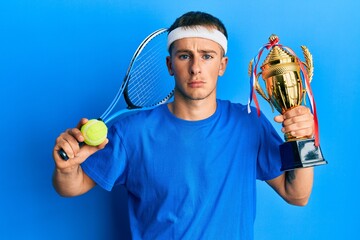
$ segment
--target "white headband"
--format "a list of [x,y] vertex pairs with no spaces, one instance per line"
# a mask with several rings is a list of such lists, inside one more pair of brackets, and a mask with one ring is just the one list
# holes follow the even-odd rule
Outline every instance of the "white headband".
[[179,27],[171,31],[168,35],[167,46],[168,51],[169,49],[171,44],[175,41],[180,39],[187,38],[195,37],[208,39],[218,43],[224,50],[225,55],[227,51],[227,40],[224,34],[216,29],[210,29],[206,27],[202,26],[196,26],[194,27]]

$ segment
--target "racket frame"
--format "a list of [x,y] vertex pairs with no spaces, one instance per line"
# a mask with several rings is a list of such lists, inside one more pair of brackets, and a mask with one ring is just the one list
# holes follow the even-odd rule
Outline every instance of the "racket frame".
[[[106,120],[106,119],[112,111],[117,103],[120,99],[122,94],[124,93],[124,98],[126,102],[127,106],[128,109],[132,109],[141,108],[140,106],[136,106],[132,104],[127,93],[126,88],[130,79],[130,73],[134,65],[134,63],[139,55],[147,44],[148,43],[157,36],[161,34],[165,34],[165,32],[169,29],[165,28],[161,28],[157,30],[148,35],[139,45],[132,57],[128,67],[123,81],[121,86],[114,99],[105,112],[101,115],[100,120],[101,118],[104,122],[108,122],[111,120]],[[174,92],[173,90],[164,100],[157,104],[153,105],[156,106],[165,102],[173,96]],[[114,113],[118,116],[121,114],[119,114]],[[113,119],[114,118],[110,116],[109,118]]]

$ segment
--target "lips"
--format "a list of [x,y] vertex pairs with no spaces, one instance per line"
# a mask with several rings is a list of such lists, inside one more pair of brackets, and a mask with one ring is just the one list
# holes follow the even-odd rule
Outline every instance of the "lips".
[[196,80],[194,81],[192,81],[188,83],[188,86],[192,88],[196,88],[203,87],[205,83],[206,82]]

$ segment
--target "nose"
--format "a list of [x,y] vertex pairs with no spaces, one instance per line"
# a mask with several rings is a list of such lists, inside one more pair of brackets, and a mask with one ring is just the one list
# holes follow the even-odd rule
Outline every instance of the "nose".
[[193,57],[190,68],[190,73],[194,75],[201,73],[200,59],[196,57]]

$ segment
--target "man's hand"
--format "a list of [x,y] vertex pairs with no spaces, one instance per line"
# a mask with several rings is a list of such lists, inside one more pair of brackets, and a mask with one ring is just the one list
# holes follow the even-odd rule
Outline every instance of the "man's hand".
[[310,109],[304,106],[299,106],[286,111],[283,115],[279,115],[274,118],[275,122],[282,123],[283,126],[282,131],[284,133],[288,133],[295,137],[306,137],[310,138],[313,136],[314,130],[314,121],[312,113],[311,114]]
[[[63,170],[70,168],[70,169],[75,166],[80,164],[85,161],[88,157],[97,151],[104,148],[108,141],[107,138],[103,143],[96,147],[84,145],[80,148],[79,143],[83,142],[84,138],[80,130],[81,126],[85,124],[89,120],[84,118],[79,121],[79,122],[76,128],[68,129],[64,132],[60,134],[56,141],[53,151],[53,157],[55,161],[57,168]],[[60,157],[58,151],[61,149],[63,149],[69,158],[69,160],[65,161]]]
[[[53,176],[53,183],[54,187],[59,194],[63,196],[76,196],[84,193],[88,191],[96,185],[94,181],[91,179],[83,172],[80,164],[84,162],[88,157],[104,147],[108,143],[108,139],[98,146],[89,146],[85,144],[81,147],[79,146],[79,142],[83,142],[84,138],[80,130],[81,126],[87,122],[86,118],[81,119],[76,128],[69,129],[59,135],[53,149],[53,156],[55,163],[55,170]],[[70,159],[66,160],[66,161],[61,158],[58,152],[62,148]]]

